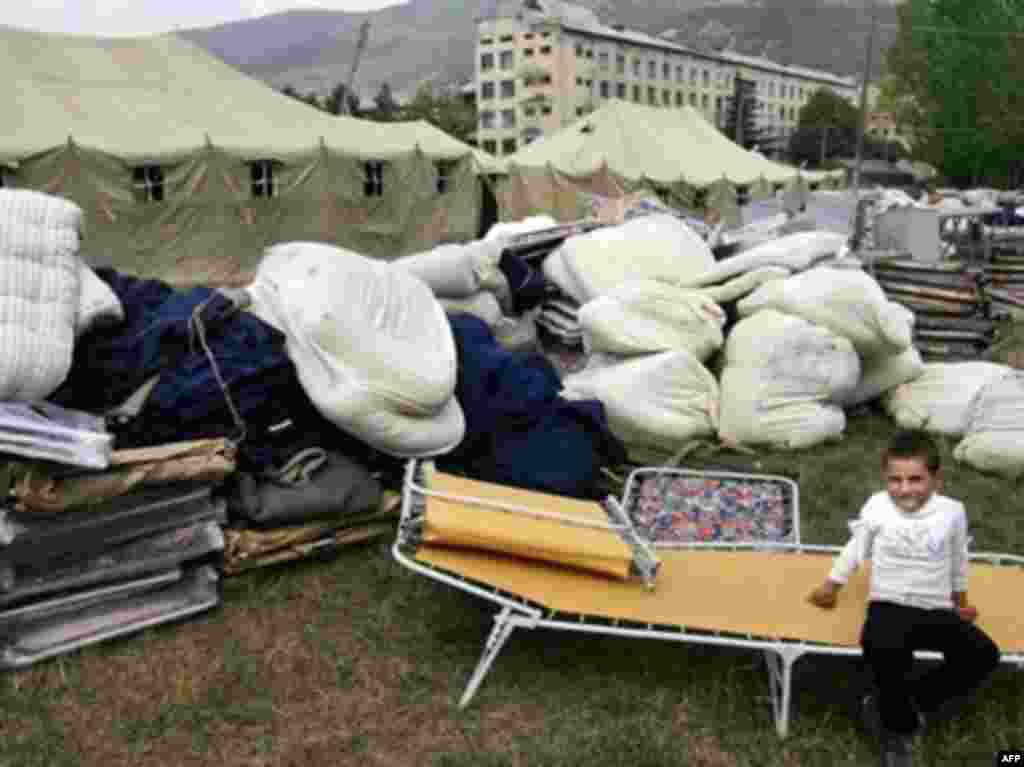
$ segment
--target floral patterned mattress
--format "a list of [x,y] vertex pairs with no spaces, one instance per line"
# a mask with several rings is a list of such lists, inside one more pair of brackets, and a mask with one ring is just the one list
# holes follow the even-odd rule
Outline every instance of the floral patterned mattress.
[[639,533],[656,545],[688,544],[698,542],[773,542],[800,543],[797,485],[791,480],[781,477],[710,472],[693,472],[684,470],[638,469],[629,477],[623,505]]

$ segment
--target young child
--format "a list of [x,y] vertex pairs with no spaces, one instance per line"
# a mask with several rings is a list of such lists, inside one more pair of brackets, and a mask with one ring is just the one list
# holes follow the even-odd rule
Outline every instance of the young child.
[[[912,765],[912,737],[926,716],[937,711],[947,701],[972,691],[999,664],[999,650],[989,637],[973,623],[978,611],[967,600],[967,520],[963,504],[938,493],[940,456],[934,441],[922,431],[905,431],[897,434],[883,454],[882,467],[886,490],[872,495],[861,509],[859,519],[851,524],[853,535],[836,559],[827,580],[807,597],[810,602],[825,609],[835,606],[841,587],[866,559],[872,560],[869,601],[861,639],[864,656],[874,679],[878,696],[865,698],[865,715],[871,719],[873,710],[880,721],[883,766]],[[942,653],[944,662],[916,681],[910,677],[914,651],[933,650]]]

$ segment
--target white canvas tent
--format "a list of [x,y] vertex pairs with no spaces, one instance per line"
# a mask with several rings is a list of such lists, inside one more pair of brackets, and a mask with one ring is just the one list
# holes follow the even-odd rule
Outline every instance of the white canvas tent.
[[616,197],[643,185],[659,189],[686,202],[694,192],[725,181],[735,187],[761,184],[782,185],[800,174],[810,183],[841,178],[842,173],[814,173],[777,163],[732,142],[692,107],[656,108],[613,99],[557,133],[533,142],[508,159],[508,177],[498,190],[503,219],[521,218],[545,207],[570,218],[575,190]]
[[0,99],[7,107],[0,142],[4,185],[47,191],[76,201],[87,213],[83,255],[91,262],[180,283],[224,283],[244,281],[267,244],[298,239],[326,241],[376,257],[391,258],[448,241],[477,237],[482,194],[478,175],[501,172],[501,163],[423,122],[383,124],[328,115],[240,73],[193,44],[174,35],[112,39],[46,34],[0,25]]

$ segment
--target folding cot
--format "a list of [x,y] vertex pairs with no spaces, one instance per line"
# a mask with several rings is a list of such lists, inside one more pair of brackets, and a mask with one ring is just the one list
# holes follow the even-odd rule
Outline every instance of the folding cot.
[[[406,467],[401,521],[392,552],[398,562],[416,572],[493,602],[500,608],[481,656],[459,703],[467,706],[514,628],[537,628],[745,648],[763,652],[769,670],[769,690],[777,732],[781,738],[788,734],[793,664],[806,654],[856,656],[867,591],[867,577],[863,571],[850,580],[836,609],[827,612],[805,603],[805,595],[823,579],[839,547],[806,545],[799,542],[797,516],[789,528],[789,541],[694,542],[656,548],[657,563],[626,517],[602,524],[587,520],[581,502],[433,473],[429,479],[423,465],[412,460]],[[974,554],[971,558],[971,600],[979,607],[981,624],[1001,648],[1002,661],[1024,667],[1024,616],[1014,595],[1024,590],[1024,557],[1002,554]],[[618,539],[623,549],[616,554],[608,539],[583,552],[559,552],[554,537],[524,545],[526,529],[533,523],[562,524],[582,539],[581,530]],[[614,560],[622,555],[634,575],[658,576],[650,588]],[[609,503],[615,514],[630,504],[630,489],[627,483],[626,504]],[[551,561],[560,557],[572,566]],[[617,569],[618,578],[607,575]]]

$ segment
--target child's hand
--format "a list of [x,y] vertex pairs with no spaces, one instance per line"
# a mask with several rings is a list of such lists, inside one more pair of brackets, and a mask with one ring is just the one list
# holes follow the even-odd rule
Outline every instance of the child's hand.
[[836,584],[830,581],[826,582],[811,592],[807,597],[807,601],[816,606],[821,608],[828,609],[832,608],[836,605],[839,588]]
[[958,613],[962,619],[968,622],[974,622],[978,616],[978,609],[972,605],[965,604],[957,608]]

